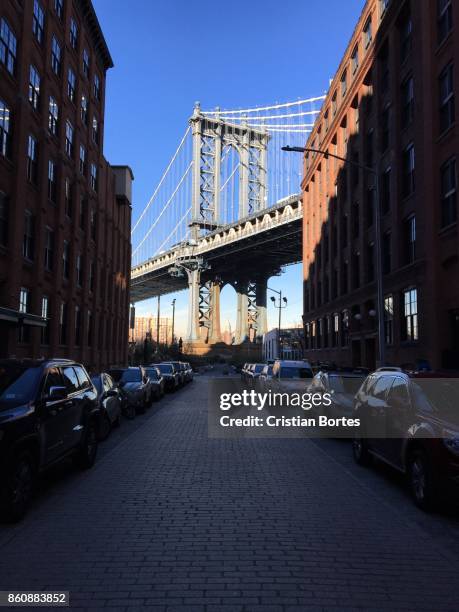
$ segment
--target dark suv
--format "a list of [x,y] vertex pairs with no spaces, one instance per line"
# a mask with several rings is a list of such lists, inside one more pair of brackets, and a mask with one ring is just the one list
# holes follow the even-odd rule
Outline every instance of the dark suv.
[[22,360],[9,359],[0,361],[0,510],[4,518],[17,521],[25,514],[32,496],[36,478],[40,472],[72,454],[83,469],[93,466],[97,452],[97,430],[100,417],[96,391],[84,367],[72,361],[63,359],[41,360]]
[[353,454],[357,463],[365,464],[374,456],[406,474],[413,499],[418,506],[425,510],[433,508],[447,490],[450,496],[459,494],[459,413],[457,407],[459,403],[459,379],[433,374],[410,374],[395,368],[381,368],[367,377],[355,397],[353,417],[360,418],[360,431],[353,441]]

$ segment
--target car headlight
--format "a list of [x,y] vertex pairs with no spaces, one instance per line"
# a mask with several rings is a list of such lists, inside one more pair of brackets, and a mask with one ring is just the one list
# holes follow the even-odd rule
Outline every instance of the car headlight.
[[449,450],[456,455],[459,456],[459,432],[455,431],[447,430],[443,430],[443,442],[447,448]]

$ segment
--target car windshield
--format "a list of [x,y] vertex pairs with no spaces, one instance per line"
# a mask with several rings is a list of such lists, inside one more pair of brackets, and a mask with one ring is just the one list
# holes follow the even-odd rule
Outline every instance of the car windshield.
[[355,395],[359,389],[365,378],[363,375],[362,377],[356,376],[351,376],[333,375],[329,377],[329,384],[331,390],[337,393],[342,393],[351,395]]
[[124,372],[123,370],[109,370],[109,373],[115,382],[119,382]]
[[459,424],[459,378],[427,378],[425,379],[418,379],[412,382],[413,398],[417,408],[423,410],[430,412],[436,412],[440,417],[453,422]]
[[307,368],[295,367],[289,366],[281,367],[280,374],[280,378],[291,379],[303,379],[312,378],[313,374],[311,370]]
[[162,374],[169,374],[173,373],[173,366],[170,364],[159,364],[156,366]]
[[19,365],[0,365],[0,408],[5,407],[18,406],[33,400],[37,392],[38,386],[40,379],[40,367],[30,367]]
[[120,380],[120,382],[128,383],[141,382],[141,373],[139,369],[129,369],[124,371]]
[[147,367],[146,372],[148,376],[151,380],[157,380],[158,378],[158,373],[156,369],[157,368],[148,368]]

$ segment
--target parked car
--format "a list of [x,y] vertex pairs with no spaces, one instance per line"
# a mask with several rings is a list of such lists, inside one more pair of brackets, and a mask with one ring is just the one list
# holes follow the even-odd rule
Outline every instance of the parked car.
[[185,362],[184,362],[186,377],[188,382],[190,382],[193,380],[194,374],[193,369],[190,364],[191,363]]
[[4,517],[10,520],[18,520],[23,517],[29,507],[38,474],[68,456],[73,456],[81,468],[90,468],[94,463],[97,454],[98,432],[100,413],[97,393],[84,367],[74,361],[62,359],[40,360],[27,360],[8,359],[0,361],[0,510]]
[[313,378],[308,390],[313,393],[330,394],[331,400],[331,405],[327,407],[327,416],[338,418],[344,416],[351,417],[353,412],[355,395],[366,378],[367,373],[359,369],[354,369],[344,370],[337,369],[333,370],[319,371]]
[[355,397],[354,416],[360,418],[361,426],[353,441],[353,453],[355,461],[360,464],[367,464],[373,456],[385,462],[406,475],[413,501],[421,508],[427,510],[435,506],[441,496],[447,491],[450,497],[459,497],[459,420],[457,410],[459,403],[459,389],[456,380],[432,374],[409,374],[393,368],[381,368],[369,375]]
[[179,386],[179,375],[174,366],[170,363],[161,363],[157,364],[153,364],[160,372],[164,379],[165,383],[165,390],[171,392],[175,391]]
[[149,378],[152,389],[152,397],[157,400],[158,400],[164,395],[165,391],[165,382],[164,378],[159,370],[157,366],[146,366],[145,369],[146,373]]
[[90,378],[97,391],[100,411],[99,436],[99,440],[105,440],[108,436],[113,426],[120,426],[121,422],[122,407],[123,401],[120,391],[110,375],[106,373],[101,373]]
[[288,360],[276,360],[273,365],[272,378],[271,382],[273,389],[280,389],[286,392],[290,391],[295,392],[305,392],[313,377],[313,373],[310,363],[304,360],[300,361]]
[[251,364],[252,367],[250,369],[247,373],[247,382],[254,384],[258,379],[265,366],[265,364],[261,363],[254,363],[256,364]]
[[272,377],[273,365],[270,365],[266,364],[263,368],[262,372],[260,374],[259,378],[259,382],[262,387],[267,387],[269,386],[272,379]]
[[164,362],[172,364],[176,371],[178,376],[178,382],[179,386],[183,386],[185,384],[186,380],[185,370],[182,366],[181,362],[175,361],[173,361],[169,362]]
[[244,366],[241,377],[245,382],[247,382],[251,376],[251,372],[255,364],[251,363],[248,363],[244,365]]
[[125,401],[130,408],[134,408],[138,413],[144,413],[146,409],[151,403],[151,386],[150,381],[143,367],[139,366],[125,368],[123,369],[110,369],[109,373],[115,381],[125,397]]

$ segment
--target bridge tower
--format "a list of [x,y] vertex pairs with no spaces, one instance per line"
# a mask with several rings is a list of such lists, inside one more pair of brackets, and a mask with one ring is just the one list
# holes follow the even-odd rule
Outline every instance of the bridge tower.
[[[238,218],[242,219],[266,207],[268,130],[249,127],[246,122],[233,123],[219,119],[219,113],[209,116],[201,112],[200,104],[196,103],[190,122],[193,142],[192,194],[190,227],[191,239],[188,245],[192,247],[201,236],[218,229],[222,224],[221,195],[222,153],[225,148],[232,147],[237,151],[239,158]],[[213,344],[221,341],[220,320],[220,287],[225,282],[232,282],[237,292],[238,308],[236,332],[236,344],[243,343],[249,336],[251,328],[258,337],[267,332],[266,307],[266,279],[217,279],[212,277],[211,270],[206,272],[206,281],[202,278],[204,269],[197,265],[193,265],[193,270],[187,270],[189,293],[188,330],[187,343],[198,345],[201,341],[200,328],[207,328],[207,342]]]

